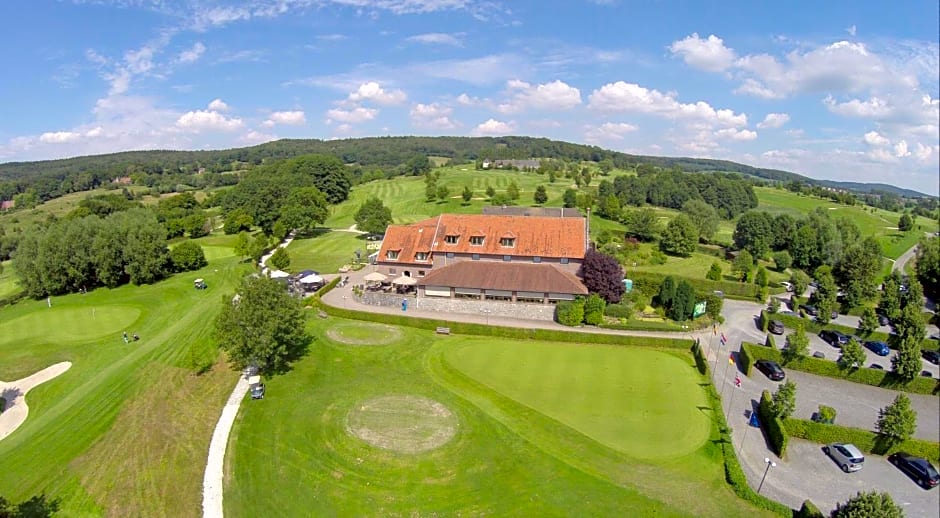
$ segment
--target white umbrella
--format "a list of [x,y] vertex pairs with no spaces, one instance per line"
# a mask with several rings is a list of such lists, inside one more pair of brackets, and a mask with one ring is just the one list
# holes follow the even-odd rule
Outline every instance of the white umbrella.
[[379,272],[373,272],[364,276],[364,281],[375,282],[380,282],[386,280],[387,276]]
[[406,276],[400,276],[393,280],[392,283],[397,285],[408,286],[415,285],[417,281],[415,278]]
[[312,274],[304,277],[299,280],[300,283],[305,284],[314,284],[323,282],[323,278],[318,275]]
[[289,273],[279,270],[272,270],[274,271],[270,271],[269,276],[271,278],[280,278],[289,277],[290,275]]

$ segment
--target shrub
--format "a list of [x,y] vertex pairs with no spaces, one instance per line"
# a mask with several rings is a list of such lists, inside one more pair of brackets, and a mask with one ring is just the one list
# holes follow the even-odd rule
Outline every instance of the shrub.
[[186,241],[173,248],[170,252],[170,257],[174,270],[178,272],[196,270],[200,269],[208,264],[202,248],[198,243],[191,241]]
[[940,459],[940,444],[920,439],[910,439],[890,446],[872,431],[831,424],[820,423],[802,419],[789,418],[784,421],[786,431],[789,436],[823,444],[838,442],[855,444],[862,452],[884,455],[902,451],[930,459],[936,462]]
[[749,376],[754,363],[756,360],[749,350],[743,342],[739,352],[739,366],[746,376]]
[[574,301],[568,301],[560,302],[556,308],[556,319],[558,323],[568,326],[580,326],[584,319],[584,302],[582,298]]
[[792,266],[792,258],[788,251],[785,250],[777,252],[773,253],[773,258],[775,265],[776,269],[781,272]]
[[774,406],[770,392],[764,389],[758,408],[758,412],[772,450],[778,456],[782,458],[785,456],[788,440],[787,431],[783,420],[778,417],[774,414]]
[[718,262],[713,262],[706,276],[706,280],[717,281],[722,281],[722,268]]
[[290,266],[291,260],[290,256],[286,249],[282,247],[278,247],[268,260],[268,263],[273,267],[280,270],[284,270]]
[[824,405],[819,405],[817,415],[818,422],[826,424],[833,424],[835,420],[837,414],[836,410],[832,407]]
[[[698,279],[689,277],[673,276],[677,281],[682,280],[688,281],[698,293],[712,293],[719,290],[728,298],[752,301],[758,295],[759,287],[753,284],[748,284],[729,281],[712,281],[705,279]],[[662,282],[667,275],[653,272],[631,272],[631,278],[634,282],[634,289],[643,291],[643,293],[652,296],[656,295]]]
[[607,303],[600,296],[595,293],[590,295],[584,302],[583,318],[585,323],[591,325],[597,325],[603,323],[604,310]]
[[818,508],[818,507],[809,500],[804,500],[804,501],[800,509],[793,513],[794,518],[824,518],[825,516]]
[[696,366],[700,373],[710,379],[708,363],[703,350],[698,340],[692,345],[692,353],[695,360]]
[[607,304],[604,309],[604,315],[614,318],[630,318],[633,314],[633,310],[631,306],[627,304],[619,303],[621,304]]

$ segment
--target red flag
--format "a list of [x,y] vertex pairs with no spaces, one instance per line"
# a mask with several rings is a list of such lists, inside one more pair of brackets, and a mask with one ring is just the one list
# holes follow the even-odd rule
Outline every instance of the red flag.
[[721,339],[726,342],[727,342],[727,339],[723,333],[722,331],[721,335]]
[[742,382],[740,377],[738,376],[736,376],[734,382],[736,387],[741,387]]

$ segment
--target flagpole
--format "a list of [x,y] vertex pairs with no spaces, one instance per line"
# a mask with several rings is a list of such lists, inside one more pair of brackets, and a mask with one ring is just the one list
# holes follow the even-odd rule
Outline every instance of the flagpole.
[[716,325],[713,330],[713,347],[715,350],[716,357],[715,364],[713,370],[717,375],[717,366],[718,360],[720,356],[719,351],[720,353],[720,345],[716,348],[714,345],[714,341],[717,337],[717,325]]
[[740,442],[739,450],[743,450],[744,445],[746,438],[747,432],[751,426],[749,421],[746,425],[744,435],[743,433],[741,444]]
[[730,415],[731,409],[736,391],[737,387],[736,386],[731,389],[732,390],[732,394],[729,401],[729,407],[726,416],[726,421],[730,420]]
[[732,358],[729,352],[729,360],[727,365],[726,366],[723,377],[722,378],[722,388],[720,396],[723,397],[723,392],[725,384],[724,382],[727,377],[727,371],[730,366],[730,365],[734,363]]

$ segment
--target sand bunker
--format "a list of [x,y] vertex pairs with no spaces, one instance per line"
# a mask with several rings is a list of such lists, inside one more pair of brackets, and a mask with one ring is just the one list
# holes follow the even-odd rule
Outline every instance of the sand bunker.
[[11,382],[0,382],[0,397],[5,398],[5,406],[0,416],[0,441],[11,434],[27,419],[28,409],[25,398],[26,394],[33,388],[64,373],[72,366],[71,362],[62,362],[53,365],[25,378]]

